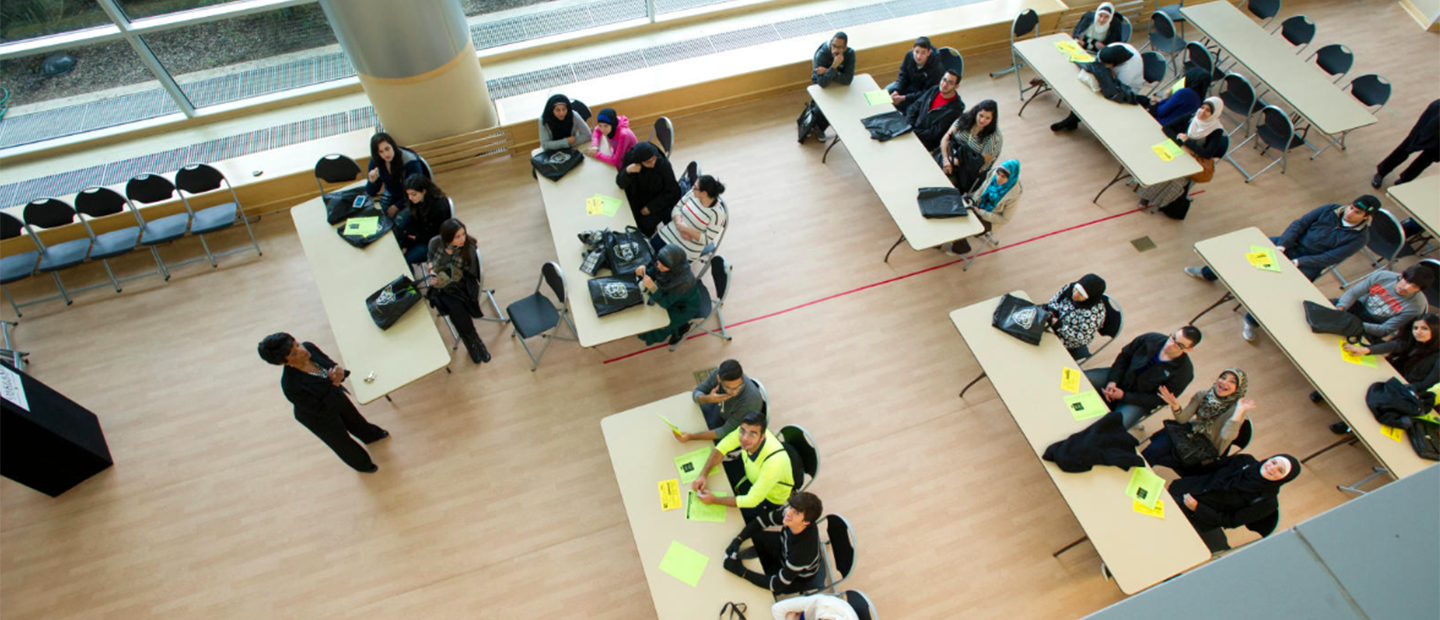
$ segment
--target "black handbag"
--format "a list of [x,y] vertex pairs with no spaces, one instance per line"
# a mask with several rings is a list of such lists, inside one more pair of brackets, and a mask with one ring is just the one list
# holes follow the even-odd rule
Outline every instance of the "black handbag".
[[653,250],[649,241],[635,227],[631,226],[622,231],[607,231],[605,247],[606,262],[612,273],[618,275],[626,275],[634,273],[637,268],[650,265],[654,261]]
[[557,181],[570,171],[585,161],[583,155],[577,149],[562,149],[555,151],[543,151],[532,156],[531,163],[535,172],[553,181]]
[[[345,241],[358,248],[364,248],[393,229],[394,223],[392,219],[384,213],[378,205],[371,203],[364,208],[351,214],[348,218],[337,226],[336,231]],[[372,233],[365,235],[361,235],[352,231],[347,231],[351,226],[351,220],[358,218],[367,218],[369,217],[377,218],[376,230]]]
[[862,119],[862,123],[869,131],[873,139],[884,142],[911,131],[912,127],[903,115],[897,111],[891,111]]
[[1367,390],[1366,403],[1378,422],[1385,425],[1408,430],[1412,428],[1415,424],[1412,418],[1427,414],[1432,408],[1426,400],[1421,398],[1405,382],[1393,377],[1386,381],[1373,383]]
[[366,298],[367,309],[377,326],[384,330],[394,325],[407,311],[418,303],[422,296],[409,276],[400,276]]
[[640,289],[637,278],[632,275],[612,276],[591,279],[588,283],[590,296],[596,310],[597,316],[603,317],[643,303],[644,297]]
[[923,187],[918,189],[917,200],[922,216],[928,219],[938,219],[960,217],[966,217],[968,213],[962,200],[960,191],[952,187]]
[[1352,343],[1358,343],[1363,332],[1363,324],[1359,317],[1344,311],[1306,300],[1303,303],[1306,320],[1313,333],[1335,334],[1343,336]]
[[325,194],[322,198],[326,208],[327,222],[332,225],[337,225],[370,204],[370,199],[365,193],[365,186],[359,186],[346,189],[333,193]]
[[797,142],[803,144],[806,138],[813,134],[818,141],[823,141],[823,136],[829,125],[828,121],[815,103],[810,100],[797,119]]
[[1407,431],[1412,447],[1421,458],[1434,461],[1440,461],[1440,425],[1421,421],[1416,423]]
[[746,612],[748,608],[746,603],[742,603],[727,602],[722,608],[719,613],[718,620],[747,620]]
[[981,181],[983,181],[982,171],[985,161],[983,155],[965,146],[958,140],[951,140],[949,152],[952,163],[952,171],[949,177],[952,183],[963,192],[969,192],[977,188]]
[[1052,311],[1047,308],[1012,295],[1006,294],[1001,300],[992,317],[993,326],[1018,339],[1033,345],[1038,345],[1049,324]]

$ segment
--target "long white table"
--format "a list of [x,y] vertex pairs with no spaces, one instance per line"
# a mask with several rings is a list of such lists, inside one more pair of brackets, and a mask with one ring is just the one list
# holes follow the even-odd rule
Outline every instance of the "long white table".
[[1433,238],[1440,239],[1440,174],[1434,174],[1399,185],[1393,185],[1387,189],[1387,194],[1410,214],[1414,220],[1423,226]]
[[[602,318],[597,315],[589,293],[588,282],[591,278],[580,271],[584,246],[577,236],[582,232],[607,228],[619,231],[636,224],[625,193],[615,185],[616,169],[600,161],[588,159],[556,182],[539,175],[538,181],[559,263],[565,276],[567,300],[580,345],[584,347],[591,347],[664,327],[669,323],[667,311],[657,305],[639,305]],[[614,217],[586,214],[585,200],[597,194],[620,199],[621,204]],[[608,270],[601,270],[598,275],[608,275]]]
[[889,252],[906,240],[914,250],[922,250],[983,233],[983,225],[973,216],[943,219],[926,219],[921,215],[917,200],[918,190],[923,187],[952,187],[951,183],[919,140],[911,132],[884,142],[873,140],[861,121],[865,118],[894,110],[887,97],[883,105],[872,106],[865,100],[864,93],[881,90],[869,74],[858,74],[849,86],[834,84],[827,88],[811,85],[807,90],[847,149],[900,230],[901,236]]
[[[1047,447],[1091,425],[1096,419],[1075,421],[1063,398],[1071,394],[1060,387],[1062,368],[1081,369],[1056,337],[1044,336],[1039,346],[1028,345],[991,326],[992,315],[1000,300],[998,296],[951,312],[950,318],[986,374],[1041,464],[1123,592],[1133,594],[1209,560],[1211,553],[1167,493],[1163,520],[1136,512],[1125,490],[1132,474],[1117,467],[1098,466],[1088,473],[1068,473],[1041,457]],[[1081,373],[1079,393],[1095,389]],[[1023,291],[1011,293],[1029,300]]]
[[[1059,42],[1072,40],[1068,34],[1060,33],[1015,43],[1014,51],[1044,79],[1049,89],[1057,93],[1119,163],[1120,169],[1112,180],[1104,186],[1091,202],[1095,202],[1109,187],[1129,176],[1142,186],[1150,186],[1200,172],[1201,168],[1194,158],[1183,154],[1164,162],[1151,148],[1169,140],[1156,120],[1141,106],[1111,102],[1076,78],[1080,68],[1054,46]],[[1048,89],[1039,89],[1032,97],[1036,97]]]
[[[1398,441],[1386,436],[1365,402],[1366,391],[1371,384],[1399,376],[1386,360],[1378,358],[1375,369],[1342,360],[1337,335],[1312,333],[1305,318],[1302,302],[1307,300],[1330,307],[1330,301],[1278,250],[1280,273],[1264,271],[1251,266],[1245,257],[1251,246],[1275,247],[1259,229],[1251,227],[1197,242],[1195,250],[1233,295],[1266,331],[1278,347],[1353,430],[1354,435],[1393,477],[1401,478],[1420,471],[1432,463],[1418,457],[1407,440]],[[1358,492],[1361,482],[1343,489]]]
[[292,208],[291,214],[345,366],[351,371],[351,388],[358,402],[364,404],[380,398],[448,365],[451,357],[423,300],[387,330],[380,329],[371,318],[365,303],[367,297],[399,276],[411,274],[409,266],[392,236],[388,234],[362,249],[354,247],[340,237],[327,221],[323,199],[316,198]]
[[[662,415],[681,428],[705,428],[704,419],[689,391],[602,419],[601,426],[658,618],[662,620],[688,620],[714,617],[726,602],[745,602],[751,618],[765,618],[773,601],[770,593],[722,569],[724,550],[744,525],[739,509],[727,507],[725,523],[686,520],[684,507],[661,512],[658,483],[678,477],[674,458],[714,444],[708,441],[678,442],[658,416]],[[673,540],[710,557],[696,586],[692,587],[660,569],[660,565]],[[709,477],[709,488],[733,490],[722,468]],[[688,485],[681,485],[681,496],[688,503]]]

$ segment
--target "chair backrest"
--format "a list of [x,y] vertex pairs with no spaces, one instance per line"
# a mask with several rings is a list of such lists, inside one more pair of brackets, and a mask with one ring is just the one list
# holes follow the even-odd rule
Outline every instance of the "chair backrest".
[[44,198],[35,200],[27,204],[23,211],[23,218],[26,225],[49,229],[72,224],[75,219],[76,212],[69,204],[56,198]]
[[1286,19],[1282,23],[1279,31],[1284,39],[1293,45],[1305,47],[1313,40],[1316,33],[1316,25],[1307,17],[1303,15],[1297,15]]
[[662,116],[655,121],[654,130],[654,134],[660,143],[659,145],[668,159],[671,155],[673,148],[673,123],[666,117]]
[[1159,41],[1168,41],[1173,40],[1176,36],[1174,24],[1170,17],[1161,11],[1157,11],[1152,14],[1151,19],[1152,22],[1149,37],[1152,42]]
[[92,218],[98,218],[121,213],[127,204],[125,197],[111,188],[100,186],[94,186],[81,191],[75,196],[74,205],[76,211]]
[[697,161],[691,161],[684,170],[678,182],[682,188],[693,188],[698,179],[701,174],[701,169]]
[[1253,87],[1244,76],[1230,72],[1224,76],[1224,89],[1220,95],[1226,104],[1226,109],[1239,114],[1243,117],[1247,117],[1253,114],[1259,102]]
[[1263,140],[1275,147],[1287,148],[1294,135],[1294,126],[1288,115],[1281,109],[1273,105],[1267,105],[1261,111],[1262,120],[1257,130]]
[[964,62],[962,55],[955,48],[949,47],[944,47],[939,49],[937,53],[940,59],[941,66],[948,70],[953,70],[959,77],[958,81],[963,80]]
[[1344,44],[1335,43],[1321,47],[1311,55],[1310,59],[1314,59],[1318,66],[1329,75],[1335,76],[1336,83],[1353,67],[1354,59],[1353,51]]
[[1235,454],[1247,448],[1253,437],[1253,419],[1247,418],[1242,424],[1235,439],[1230,443],[1230,448],[1234,448]]
[[191,163],[178,170],[175,175],[175,185],[179,190],[192,194],[199,194],[219,189],[223,186],[228,186],[228,181],[219,170],[207,164],[201,163]]
[[1106,315],[1104,320],[1098,330],[1098,334],[1113,338],[1118,338],[1123,329],[1123,311],[1119,303],[1107,294],[1103,294],[1102,304],[1104,303],[1106,310]]
[[768,391],[760,380],[752,376],[746,376],[755,383],[761,392],[762,398],[768,410],[769,397]]
[[588,106],[579,100],[571,100],[570,108],[584,120],[588,122],[592,116],[591,111]]
[[829,585],[833,586],[844,580],[854,569],[856,557],[856,543],[853,530],[848,522],[843,516],[836,514],[831,514],[822,518],[824,525],[822,530],[826,538],[825,542],[830,548],[835,562],[834,566],[836,571],[841,577]]
[[711,257],[709,266],[716,293],[717,305],[723,305],[728,293],[728,282],[730,278],[732,266],[726,260],[723,256],[716,255]]
[[161,175],[149,173],[143,173],[132,178],[125,186],[126,197],[132,201],[147,204],[153,204],[174,198],[176,188],[172,182]]
[[1349,86],[1351,95],[1368,107],[1376,107],[1372,112],[1377,112],[1387,104],[1391,94],[1391,83],[1385,78],[1377,74],[1366,74],[1353,79]]
[[1133,27],[1128,17],[1123,14],[1117,14],[1117,18],[1120,20],[1121,28],[1121,33],[1120,42],[1128,43],[1129,42],[1133,32]]
[[314,176],[320,181],[333,184],[353,182],[362,175],[362,169],[354,160],[344,154],[330,153],[317,160],[314,170]]
[[850,606],[855,613],[858,620],[878,620],[878,616],[873,604],[867,594],[857,590],[848,590],[843,593],[842,597]]
[[18,218],[5,212],[0,212],[0,239],[12,239],[20,236],[24,228],[24,223]]
[[802,490],[810,485],[818,474],[820,459],[818,455],[818,446],[810,433],[801,427],[794,425],[788,425],[780,429],[780,437],[783,442],[793,447],[801,458],[801,468],[808,479],[802,484],[797,481],[796,490]]
[[1026,9],[1017,15],[1012,24],[1012,45],[1014,40],[1027,34],[1035,32],[1038,38],[1037,26],[1039,22],[1038,13],[1033,9]]
[[1248,0],[1245,7],[1254,15],[1260,19],[1269,20],[1278,15],[1281,7],[1281,0]]
[[1157,83],[1163,81],[1167,73],[1168,64],[1160,53],[1153,51],[1147,51],[1142,53],[1142,57],[1143,77],[1146,83]]
[[[1423,290],[1423,292],[1430,307],[1430,311],[1434,312],[1440,309],[1440,286],[1433,285]],[[1440,260],[1427,258],[1420,261],[1417,266],[1430,269],[1434,275],[1434,281],[1440,282]]]
[[1208,74],[1212,73],[1214,69],[1214,63],[1213,58],[1208,49],[1202,44],[1196,41],[1189,41],[1186,46],[1188,61],[1193,65],[1204,70]]
[[1405,245],[1405,234],[1399,220],[1390,212],[1382,208],[1371,218],[1370,231],[1366,248],[1376,254],[1382,262],[1391,262],[1395,260]]
[[565,283],[565,279],[561,267],[555,261],[548,261],[542,267],[541,279],[545,282],[562,305],[567,305]]

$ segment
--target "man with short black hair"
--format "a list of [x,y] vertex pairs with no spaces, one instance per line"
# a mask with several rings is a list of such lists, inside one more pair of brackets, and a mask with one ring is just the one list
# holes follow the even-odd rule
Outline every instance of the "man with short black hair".
[[854,50],[848,46],[848,36],[843,31],[837,33],[826,43],[817,48],[812,60],[812,82],[824,88],[833,83],[844,85],[850,85],[855,75],[856,54]]
[[1153,411],[1166,403],[1161,391],[1178,397],[1194,378],[1193,366],[1187,354],[1199,344],[1202,334],[1198,328],[1187,324],[1169,336],[1158,333],[1143,334],[1125,346],[1110,368],[1098,368],[1085,371],[1086,378],[1095,386],[1102,386],[1099,391],[1111,410],[1121,412],[1125,428],[1132,428]]
[[1336,302],[1337,309],[1345,310],[1361,319],[1365,337],[1377,342],[1393,335],[1427,310],[1428,303],[1422,292],[1435,284],[1432,272],[1418,265],[1413,265],[1400,274],[1385,270],[1377,270],[1350,287]]
[[[722,439],[715,447],[692,487],[701,501],[707,504],[719,504],[740,508],[744,520],[748,522],[783,505],[789,498],[797,483],[789,454],[780,440],[768,430],[766,416],[757,410],[744,415],[737,429]],[[717,466],[722,456],[738,448],[742,449],[740,457],[745,474],[744,478],[734,483],[736,496],[720,497],[710,492],[705,475]]]
[[[814,494],[799,492],[792,495],[781,508],[768,512],[748,522],[726,550],[723,568],[777,594],[802,592],[813,587],[820,571],[821,545],[818,529],[814,525],[823,513],[822,503]],[[764,573],[745,568],[742,559],[759,558]],[[752,546],[742,550],[740,545],[747,539],[752,541]]]
[[915,135],[929,151],[934,152],[939,148],[941,141],[957,118],[964,112],[965,105],[957,90],[960,75],[954,70],[946,70],[938,84],[923,91],[908,109],[906,117]]
[[904,113],[922,92],[938,84],[946,69],[935,54],[935,49],[928,38],[923,36],[916,39],[911,50],[907,52],[900,66],[896,81],[886,87],[895,108]]
[[699,405],[709,430],[691,433],[683,432],[675,435],[681,443],[693,440],[716,440],[724,438],[736,429],[745,415],[753,411],[767,412],[765,397],[758,383],[744,374],[743,369],[738,361],[731,359],[723,361],[692,393],[692,400]]

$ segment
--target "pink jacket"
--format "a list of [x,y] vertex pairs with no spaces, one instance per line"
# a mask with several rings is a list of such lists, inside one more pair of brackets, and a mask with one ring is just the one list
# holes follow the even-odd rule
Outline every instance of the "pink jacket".
[[[629,129],[629,122],[628,117],[619,114],[614,139],[609,142],[612,148],[612,155],[607,155],[597,152],[594,158],[620,169],[625,153],[638,142],[637,136]],[[597,126],[592,133],[592,144],[599,146],[604,135]]]

